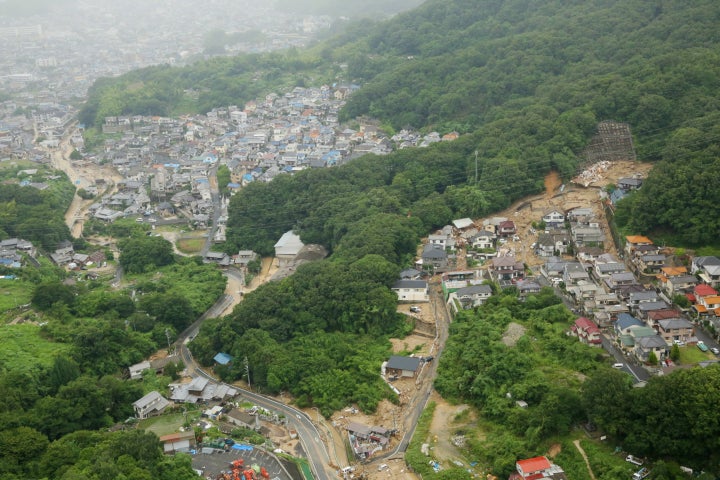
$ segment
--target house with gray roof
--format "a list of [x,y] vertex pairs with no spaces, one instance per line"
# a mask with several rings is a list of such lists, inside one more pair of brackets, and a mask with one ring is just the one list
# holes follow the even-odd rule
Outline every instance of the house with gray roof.
[[402,279],[397,281],[392,285],[391,289],[398,297],[398,301],[403,302],[429,302],[429,291],[427,282],[424,280],[418,280]]
[[628,300],[628,304],[630,308],[637,309],[638,305],[642,303],[655,302],[659,300],[658,294],[653,290],[646,290],[638,292],[632,292]]
[[420,263],[425,270],[435,270],[435,271],[448,269],[448,256],[444,249],[434,245],[425,245],[421,257],[421,261]]
[[675,318],[668,318],[657,321],[658,329],[658,334],[665,340],[668,345],[672,345],[674,340],[686,342],[689,338],[694,336],[694,325],[685,318],[677,317]]
[[288,231],[282,235],[282,236],[274,246],[275,250],[275,257],[277,258],[279,266],[283,267],[290,264],[294,259],[303,247],[304,245],[299,236],[292,231]]
[[641,361],[644,362],[648,361],[651,352],[655,354],[656,359],[660,361],[664,359],[667,353],[668,347],[666,341],[661,336],[656,334],[636,339],[635,346],[633,350],[634,355]]
[[557,256],[553,256],[548,258],[541,268],[541,273],[549,280],[553,278],[562,278],[567,261]]
[[620,290],[626,287],[633,286],[637,286],[639,290],[643,288],[639,286],[634,275],[630,272],[625,271],[611,274],[608,278],[604,279],[604,287],[607,292],[612,293],[620,293]]
[[583,265],[577,262],[567,262],[564,267],[563,274],[563,281],[567,286],[580,284],[578,283],[582,282],[589,282],[590,277],[587,271]]
[[482,305],[492,294],[492,290],[490,286],[485,284],[478,285],[471,285],[458,289],[450,294],[448,297],[448,303],[453,299],[457,299],[460,303],[463,309],[467,309]]
[[418,373],[421,365],[421,361],[419,357],[391,356],[385,367],[387,375],[396,375],[399,377],[415,377]]
[[162,413],[162,411],[170,405],[170,402],[166,399],[157,391],[152,391],[133,403],[136,418],[143,419]]
[[647,319],[649,315],[649,312],[666,309],[670,307],[665,301],[660,300],[656,301],[639,303],[636,309],[636,312],[639,317],[643,319]]
[[676,276],[668,277],[666,282],[663,283],[666,291],[670,297],[676,294],[683,294],[692,292],[695,287],[699,283],[697,278],[692,275],[680,275]]
[[720,258],[713,256],[700,256],[693,259],[692,264],[691,273],[698,275],[701,281],[715,288],[720,286]]

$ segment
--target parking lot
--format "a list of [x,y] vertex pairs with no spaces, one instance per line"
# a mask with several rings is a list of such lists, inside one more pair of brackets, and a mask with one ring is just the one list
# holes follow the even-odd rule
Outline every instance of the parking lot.
[[[232,471],[230,463],[238,459],[243,459],[246,467],[251,467],[254,465],[265,468],[269,474],[269,478],[273,480],[302,480],[302,477],[295,466],[286,462],[282,462],[274,455],[258,448],[242,446],[242,447],[251,449],[245,450],[240,450],[233,448],[226,452],[216,450],[215,453],[206,454],[198,452],[192,458],[192,468],[202,473],[202,477],[208,479],[213,480],[217,479],[220,474]],[[259,474],[255,478],[260,479],[262,478]]]

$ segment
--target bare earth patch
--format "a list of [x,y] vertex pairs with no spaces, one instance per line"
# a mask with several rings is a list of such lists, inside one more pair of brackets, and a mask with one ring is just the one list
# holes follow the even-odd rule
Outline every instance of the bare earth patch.
[[502,338],[502,342],[506,345],[511,347],[515,345],[520,338],[525,334],[526,329],[522,325],[512,322],[511,322],[504,333]]
[[[464,445],[464,440],[463,435],[455,435],[458,431],[468,427],[475,419],[474,414],[469,406],[465,404],[457,405],[451,405],[436,392],[432,392],[431,399],[436,405],[432,422],[430,428],[432,439],[430,444],[432,456],[437,460],[443,463],[455,461],[461,461],[463,457],[461,449]],[[462,415],[466,410],[470,410],[467,414]]]

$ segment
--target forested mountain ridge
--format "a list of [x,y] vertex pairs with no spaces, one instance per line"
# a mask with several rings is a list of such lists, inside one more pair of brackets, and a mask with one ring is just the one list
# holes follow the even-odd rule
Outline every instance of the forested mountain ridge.
[[[681,155],[683,161],[694,162],[694,151],[716,143],[712,131],[720,117],[720,44],[715,30],[720,20],[720,4],[707,0],[687,4],[678,0],[660,2],[596,0],[590,2],[514,0],[510,1],[433,0],[384,22],[361,21],[351,25],[343,33],[306,50],[213,59],[184,68],[156,67],[132,72],[119,78],[98,80],[80,116],[85,124],[99,126],[105,116],[124,114],[175,114],[240,104],[268,92],[298,85],[342,82],[362,85],[340,114],[344,121],[363,115],[377,118],[389,132],[408,126],[420,129],[477,134],[457,155],[468,159],[477,150],[481,167],[497,165],[506,170],[505,178],[526,186],[528,173],[537,179],[550,169],[559,170],[564,178],[572,175],[597,121],[610,119],[630,124],[641,160],[674,162]],[[668,195],[664,189],[653,194],[653,200],[629,200],[632,221],[620,222],[638,233],[651,233],[657,225],[691,246],[713,240],[694,213],[698,209],[705,217],[719,218],[717,189],[695,197]],[[682,216],[675,214],[679,197],[686,208]],[[681,181],[678,190],[693,190],[687,181]]]

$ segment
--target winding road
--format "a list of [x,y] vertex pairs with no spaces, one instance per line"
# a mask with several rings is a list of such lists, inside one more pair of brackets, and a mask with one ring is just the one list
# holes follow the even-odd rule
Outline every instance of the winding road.
[[[303,412],[269,397],[236,386],[229,385],[239,391],[241,395],[255,404],[268,410],[282,413],[288,419],[288,426],[298,432],[298,437],[307,456],[316,479],[321,480],[328,480],[336,478],[337,474],[336,469],[330,466],[331,461],[327,450],[315,425],[308,415]],[[204,319],[218,317],[232,300],[227,295],[223,295],[212,307],[189,327],[180,334],[174,345],[192,378],[201,376],[216,382],[218,381],[202,369],[196,362],[187,346],[188,342],[196,336]]]
[[[339,467],[334,464],[323,440],[323,435],[328,435],[327,444],[335,451],[335,443],[332,432],[321,433],[311,418],[304,412],[267,396],[231,385],[243,396],[260,407],[283,414],[287,418],[289,427],[297,431],[299,440],[311,466],[315,478],[319,480],[337,479]],[[372,458],[369,464],[405,453],[414,433],[418,419],[425,407],[431,393],[437,367],[437,360],[425,364],[425,370],[421,374],[420,388],[411,400],[403,420],[405,435],[393,451]],[[66,136],[59,148],[50,152],[52,163],[55,168],[65,171],[73,184],[79,187],[94,185],[96,178],[110,179],[109,191],[119,178],[117,172],[96,165],[83,168],[69,161],[69,154],[72,148]],[[203,370],[194,359],[187,345],[198,333],[204,319],[218,317],[231,307],[235,300],[229,295],[222,295],[213,306],[177,337],[174,347],[184,363],[190,376],[195,377],[201,376],[216,382],[215,378]],[[434,357],[439,358],[448,336],[449,315],[444,303],[442,292],[437,279],[431,285],[431,304],[436,321],[437,333],[433,348]],[[76,195],[66,214],[67,223],[76,238],[82,236],[82,223],[89,203]],[[202,251],[203,255],[210,249],[220,214],[220,199],[216,176],[217,166],[213,166],[209,172],[212,200],[215,206],[209,235]],[[240,273],[229,268],[224,275],[234,277]],[[123,272],[119,269],[116,273],[115,284],[119,283]],[[319,419],[318,423],[327,429],[331,428]]]

